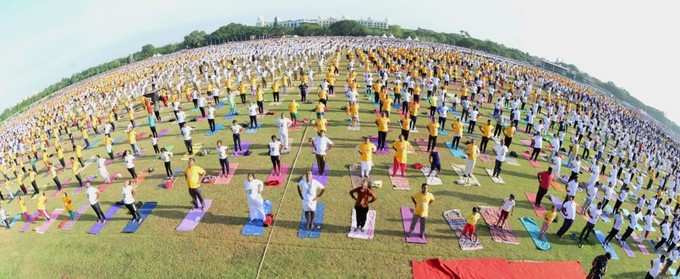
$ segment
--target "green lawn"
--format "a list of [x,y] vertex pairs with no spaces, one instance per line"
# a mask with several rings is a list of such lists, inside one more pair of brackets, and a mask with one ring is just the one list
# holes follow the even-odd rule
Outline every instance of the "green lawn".
[[[240,165],[229,186],[203,185],[204,196],[215,200],[213,205],[195,232],[177,233],[175,228],[191,206],[183,177],[179,178],[173,190],[159,188],[164,176],[162,162],[153,156],[150,140],[140,141],[146,155],[137,160],[137,171],[155,168],[138,190],[137,199],[144,201],[158,201],[158,207],[136,234],[119,233],[128,218],[123,208],[99,236],[93,236],[85,233],[94,222],[93,212],[89,209],[71,231],[60,231],[55,224],[45,235],[19,232],[22,221],[10,230],[0,229],[0,278],[64,278],[121,277],[128,278],[169,277],[198,278],[203,277],[254,278],[262,261],[261,278],[377,277],[402,278],[411,276],[410,260],[438,257],[445,258],[495,257],[531,260],[579,260],[587,272],[593,257],[604,252],[594,237],[580,250],[572,240],[558,240],[553,235],[549,236],[553,249],[547,252],[538,251],[517,218],[535,215],[523,193],[536,191],[537,183],[535,177],[537,171],[521,158],[519,167],[504,165],[505,185],[494,185],[482,168],[492,168],[493,161],[486,163],[479,161],[474,173],[481,183],[481,187],[463,187],[452,183],[457,177],[449,166],[451,162],[462,164],[462,160],[453,158],[442,143],[451,136],[440,136],[440,151],[443,161],[443,185],[431,187],[436,199],[431,208],[427,234],[429,242],[425,246],[404,243],[399,207],[411,205],[409,196],[417,191],[424,179],[420,172],[410,169],[408,173],[412,191],[395,191],[390,188],[387,169],[392,159],[391,155],[375,156],[374,179],[384,181],[385,187],[376,190],[378,200],[373,206],[377,210],[376,237],[368,241],[347,238],[353,202],[347,194],[351,187],[347,165],[359,160],[354,149],[361,137],[375,134],[373,107],[365,97],[361,97],[362,131],[348,131],[345,112],[339,109],[346,101],[341,91],[329,101],[329,136],[336,144],[328,157],[331,170],[327,190],[322,200],[327,206],[324,226],[320,239],[299,239],[296,234],[301,208],[294,181],[311,166],[314,158],[307,140],[315,133],[311,126],[303,137],[304,129],[290,131],[293,150],[282,161],[294,167],[290,183],[265,190],[264,196],[273,202],[273,211],[278,214],[275,225],[262,237],[241,237],[240,231],[247,218],[246,198],[241,185],[247,173],[253,172],[263,181],[269,172],[270,164],[265,148],[270,136],[278,132],[273,125],[279,113],[287,111],[287,103],[268,109],[278,114],[262,119],[265,125],[254,135],[244,133],[244,139],[254,143],[251,157],[229,158]],[[513,192],[519,201],[510,223],[521,244],[511,245],[492,242],[486,225],[481,221],[478,230],[484,249],[470,252],[461,251],[455,237],[441,216],[442,211],[458,207],[466,216],[474,205],[500,206],[501,200]],[[630,258],[616,245],[620,260],[611,262],[608,276],[638,278],[644,275],[652,256],[642,256],[634,246],[635,258]],[[171,127],[171,135],[161,138],[161,145],[174,144],[176,156],[172,166],[185,168],[186,162],[179,159],[185,151],[176,123],[163,122],[158,129]],[[206,137],[208,123],[189,123],[200,128],[194,135],[194,141],[212,149],[217,139],[223,139],[231,149],[231,133],[227,129],[212,137]],[[103,211],[121,197],[119,180],[103,194]],[[196,157],[198,164],[211,173],[217,173],[218,163],[214,153],[204,157]],[[425,126],[427,118],[423,115],[418,121],[420,132],[411,136],[412,141],[418,137],[426,137]],[[117,162],[108,168],[111,173],[120,172],[125,179],[129,177],[122,162]],[[52,192],[55,186],[45,176],[41,165],[40,186]],[[427,153],[418,152],[409,155],[409,163],[426,162]],[[389,142],[399,134],[397,115],[393,114]],[[526,148],[519,145],[519,138],[527,138],[519,131],[510,149],[522,153]],[[148,132],[142,112],[137,112],[138,131]],[[579,216],[570,232],[579,233],[586,221]],[[105,156],[102,144],[98,148],[85,151],[85,159],[98,152]],[[74,196],[75,209],[86,202],[83,193]],[[302,105],[302,116],[312,118],[311,105]],[[51,198],[48,209],[62,207],[61,199]],[[128,120],[121,119],[114,137],[120,135]],[[223,117],[227,110],[218,110],[218,123],[229,124]],[[597,228],[606,233],[612,225],[600,222]],[[18,212],[17,202],[6,205],[10,213]],[[297,90],[291,90],[283,101],[298,97]],[[96,175],[96,167],[91,165],[83,176]],[[166,120],[173,114],[168,107],[161,112]],[[485,108],[478,123],[483,123],[490,112]],[[68,169],[60,175],[62,181],[72,176]],[[116,152],[128,147],[126,143],[113,146]],[[190,117],[195,115],[187,102],[184,107]],[[29,209],[35,209],[35,200],[28,200]],[[554,233],[561,224],[554,224],[549,231]],[[237,120],[247,122],[247,116],[239,115]],[[577,200],[582,203],[585,194],[579,193]],[[345,82],[337,82],[336,88],[341,89]],[[542,161],[540,170],[546,169],[547,163]],[[267,253],[263,260],[263,251],[268,244]],[[563,198],[562,193],[550,191]],[[69,190],[78,186],[71,183]]]

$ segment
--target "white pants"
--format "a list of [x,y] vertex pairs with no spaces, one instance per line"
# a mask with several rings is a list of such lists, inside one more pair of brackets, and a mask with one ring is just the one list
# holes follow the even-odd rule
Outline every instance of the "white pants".
[[99,168],[98,170],[101,177],[106,181],[107,181],[111,178],[110,177],[108,170],[105,168]]
[[288,150],[289,148],[289,139],[287,131],[286,133],[279,133],[280,140],[284,150]]
[[361,176],[367,177],[370,176],[370,173],[372,169],[372,161],[361,161],[360,164],[361,172]]
[[474,160],[466,160],[466,166],[464,174],[469,175],[471,175],[473,170],[475,166],[476,161]]
[[249,219],[252,220],[258,219],[260,220],[264,220],[265,218],[265,214],[263,200],[261,197],[255,198],[248,197],[247,202],[248,202],[249,214]]

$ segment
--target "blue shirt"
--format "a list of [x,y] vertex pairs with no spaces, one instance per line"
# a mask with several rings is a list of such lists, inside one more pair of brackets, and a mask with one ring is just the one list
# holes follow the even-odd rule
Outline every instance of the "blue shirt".
[[149,126],[151,127],[155,127],[156,125],[156,120],[155,116],[151,115],[150,114],[147,118]]

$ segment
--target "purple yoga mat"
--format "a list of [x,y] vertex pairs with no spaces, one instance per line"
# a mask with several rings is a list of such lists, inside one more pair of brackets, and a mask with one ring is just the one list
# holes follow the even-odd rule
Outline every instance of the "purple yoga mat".
[[55,209],[50,215],[50,220],[43,223],[42,225],[35,229],[36,232],[42,234],[46,232],[50,227],[58,218],[62,213],[64,209]]
[[[379,150],[378,150],[374,153],[377,155],[387,155],[389,152],[389,147],[386,142],[386,144],[385,149]],[[377,149],[378,143],[378,137],[376,136],[373,136],[369,137],[370,141],[376,146]]]
[[249,151],[250,144],[251,143],[247,141],[243,141],[242,143],[241,141],[241,151],[237,152],[235,151],[234,150],[233,155],[237,157],[240,156],[244,156],[245,152],[248,151]]
[[163,129],[158,132],[159,137],[162,137],[169,134],[170,130],[171,129],[165,128]]
[[629,257],[635,257],[635,256],[632,250],[628,244],[629,243],[627,243],[623,241],[619,240],[619,244],[627,255]]
[[405,236],[405,241],[408,243],[425,244],[428,242],[424,234],[422,238],[418,236],[420,229],[421,224],[419,222],[414,229],[414,234],[410,236],[407,235],[410,228],[413,217],[413,209],[406,207],[401,207],[401,213],[404,232]]
[[191,209],[186,216],[178,226],[176,230],[180,232],[184,232],[193,231],[198,225],[203,217],[210,207],[212,203],[212,199],[205,199],[205,210],[199,209]]
[[323,185],[326,186],[328,182],[329,167],[330,166],[326,165],[323,173],[319,175],[319,170],[318,166],[315,161],[312,164],[312,170],[313,178]]
[[26,232],[30,231],[30,229],[31,225],[38,216],[38,212],[37,211],[35,212],[29,216],[29,221],[28,219],[25,223],[24,221],[24,226],[22,227],[21,232]]
[[102,230],[112,217],[116,214],[119,209],[121,209],[121,205],[113,204],[105,214],[105,218],[107,221],[103,223],[96,223],[92,226],[88,232],[89,234],[93,234],[96,235]]
[[63,230],[68,230],[72,229],[74,224],[76,223],[89,207],[90,207],[88,203],[85,203],[75,212],[73,220],[66,220],[61,222],[58,227]]

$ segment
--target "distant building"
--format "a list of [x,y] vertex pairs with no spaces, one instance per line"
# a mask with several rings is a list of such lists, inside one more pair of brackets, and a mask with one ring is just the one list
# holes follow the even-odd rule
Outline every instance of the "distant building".
[[[338,18],[330,17],[325,18],[323,17],[319,17],[315,19],[307,19],[279,20],[278,17],[274,17],[274,21],[265,21],[262,17],[258,17],[257,21],[255,25],[259,27],[270,27],[276,24],[278,26],[293,28],[295,28],[305,23],[317,24],[322,27],[326,27],[338,21],[346,20],[345,17]],[[386,17],[383,21],[375,20],[370,17],[364,19],[359,19],[355,21],[368,28],[383,29],[389,29],[389,21]]]

